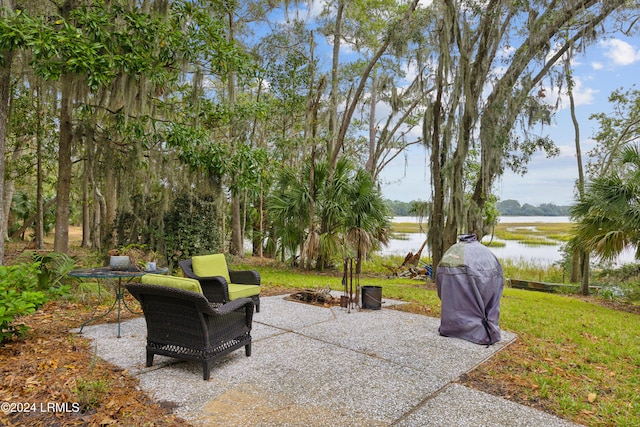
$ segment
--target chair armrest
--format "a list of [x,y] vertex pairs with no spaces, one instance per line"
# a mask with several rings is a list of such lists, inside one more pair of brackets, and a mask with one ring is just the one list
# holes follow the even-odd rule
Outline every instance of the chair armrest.
[[240,298],[233,301],[228,302],[220,306],[216,306],[212,304],[208,304],[208,310],[203,311],[205,314],[213,316],[223,316],[240,310],[244,308],[245,322],[246,326],[250,329],[252,328],[252,323],[254,308],[254,302],[249,298]]
[[220,276],[202,277],[194,275],[194,278],[198,280],[205,295],[210,302],[223,302],[229,299],[228,283],[224,277]]
[[229,275],[232,283],[238,284],[260,285],[260,276],[258,272],[254,270],[244,270],[240,271],[236,270],[229,270]]
[[224,315],[232,312],[244,307],[248,309],[249,311],[253,311],[254,305],[253,301],[249,298],[239,298],[237,299],[218,306],[212,304],[208,304],[211,311],[207,314],[220,315]]
[[191,278],[197,279],[192,269],[192,262],[190,258],[188,259],[179,261],[179,265],[181,268],[183,272],[186,277]]

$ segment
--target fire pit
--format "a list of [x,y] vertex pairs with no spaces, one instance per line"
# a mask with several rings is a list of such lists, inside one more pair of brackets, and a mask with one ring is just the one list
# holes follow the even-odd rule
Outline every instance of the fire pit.
[[330,295],[331,289],[328,287],[323,289],[305,289],[292,294],[286,298],[288,300],[323,306],[327,307],[332,306],[336,306],[340,304],[340,299]]

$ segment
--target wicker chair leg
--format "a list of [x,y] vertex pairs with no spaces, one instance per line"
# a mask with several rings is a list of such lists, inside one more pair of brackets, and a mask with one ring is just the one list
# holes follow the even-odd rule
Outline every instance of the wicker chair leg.
[[153,365],[154,353],[148,350],[147,349],[146,362],[146,367],[150,367]]
[[246,346],[245,344],[245,353],[247,357],[251,356],[251,344],[247,344]]
[[256,314],[260,312],[260,301],[259,296],[254,296],[256,297],[252,297],[253,302],[254,302]]
[[210,379],[211,363],[210,361],[204,361],[202,362],[203,370],[203,378],[204,380],[208,380]]

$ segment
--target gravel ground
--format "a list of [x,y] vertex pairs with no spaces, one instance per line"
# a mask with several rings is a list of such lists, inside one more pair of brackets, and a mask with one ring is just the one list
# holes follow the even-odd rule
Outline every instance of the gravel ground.
[[[489,347],[477,345],[460,339],[443,337],[438,334],[439,319],[384,308],[380,310],[347,310],[339,307],[325,308],[285,300],[283,296],[261,298],[261,312],[254,315],[252,356],[247,358],[241,349],[214,363],[209,381],[202,380],[201,366],[155,355],[152,368],[145,368],[145,345],[146,327],[142,318],[126,321],[121,324],[122,338],[116,338],[117,326],[113,324],[91,325],[84,328],[83,335],[94,340],[98,356],[129,371],[140,379],[141,387],[155,399],[175,407],[175,413],[195,425],[256,426],[510,426],[533,426],[558,427],[576,425],[546,413],[453,383],[461,375],[473,369],[516,339],[514,334],[503,331],[503,341]],[[383,300],[383,308],[400,302]]]

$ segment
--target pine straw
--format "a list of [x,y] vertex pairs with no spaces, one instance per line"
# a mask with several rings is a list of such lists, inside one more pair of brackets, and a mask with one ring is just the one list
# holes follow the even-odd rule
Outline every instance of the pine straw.
[[[187,422],[172,414],[169,408],[153,401],[139,389],[139,381],[127,372],[94,356],[89,340],[70,332],[71,328],[77,328],[87,317],[88,313],[78,305],[66,302],[55,301],[47,304],[32,315],[18,320],[32,328],[25,339],[12,341],[0,346],[0,403],[27,404],[29,412],[7,414],[0,411],[0,425],[13,426],[102,426],[106,425],[153,426],[189,426]],[[49,404],[62,405],[62,410],[47,410]]]

